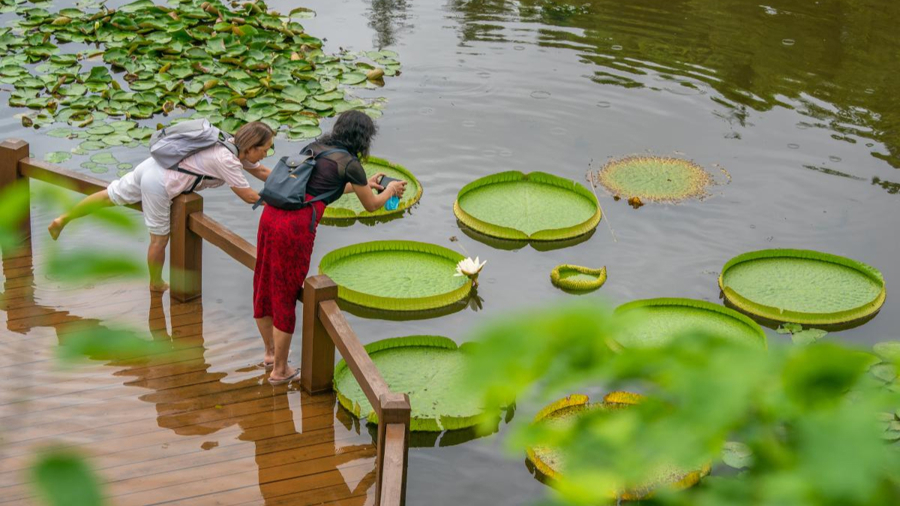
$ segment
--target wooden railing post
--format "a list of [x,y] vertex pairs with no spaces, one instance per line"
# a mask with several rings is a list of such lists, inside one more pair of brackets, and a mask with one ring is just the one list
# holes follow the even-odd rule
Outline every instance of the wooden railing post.
[[28,178],[22,176],[18,167],[19,161],[29,157],[29,144],[21,139],[6,139],[0,145],[0,191],[16,186],[20,186],[22,193],[22,217],[20,221],[20,246],[7,251],[3,250],[2,255],[4,260],[22,257],[31,256],[31,234],[30,201]]
[[180,302],[186,302],[200,296],[202,288],[202,238],[190,229],[189,224],[190,214],[203,211],[203,198],[194,193],[177,196],[172,202],[171,214],[170,249],[170,277],[171,297]]
[[305,280],[302,298],[303,308],[301,361],[300,384],[302,389],[311,394],[332,391],[335,356],[335,345],[321,321],[318,315],[319,302],[337,299],[338,293],[338,286],[328,276],[312,276]]
[[[407,462],[410,424],[410,406],[408,394],[392,392],[381,395],[378,425],[377,458],[376,463],[376,505],[383,506],[389,506],[402,505],[405,501],[407,474]],[[399,437],[393,429],[402,425],[402,446],[389,443],[389,437],[394,438]],[[402,479],[396,481],[394,473],[386,473],[386,466],[393,466],[392,471],[396,470],[397,465],[401,466]],[[396,451],[402,448],[402,452]],[[391,479],[385,480],[386,476]],[[396,442],[395,438],[392,443]]]

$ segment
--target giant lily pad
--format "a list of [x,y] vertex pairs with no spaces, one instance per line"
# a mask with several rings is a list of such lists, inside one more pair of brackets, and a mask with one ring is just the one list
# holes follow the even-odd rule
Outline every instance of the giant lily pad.
[[556,286],[565,290],[578,291],[587,291],[594,290],[600,287],[605,283],[607,276],[606,268],[604,267],[597,269],[573,265],[564,264],[556,267],[551,273],[551,282]]
[[370,212],[366,211],[355,194],[346,194],[336,201],[327,206],[323,218],[327,220],[343,221],[352,220],[359,218],[378,217],[402,214],[407,209],[419,201],[422,194],[422,187],[412,173],[400,165],[394,164],[386,160],[370,156],[363,164],[368,178],[378,173],[383,173],[388,177],[408,181],[403,198],[396,209],[389,211],[383,208]]
[[[364,347],[392,391],[408,394],[412,408],[410,430],[431,432],[462,429],[476,425],[484,411],[481,398],[472,394],[466,386],[465,376],[467,353],[449,338],[435,336],[410,336],[377,341]],[[334,386],[340,404],[356,416],[371,423],[377,423],[377,415],[343,359],[335,367]]]
[[810,250],[772,249],[741,254],[726,263],[719,278],[719,284],[728,302],[744,312],[772,321],[798,323],[806,325],[833,325],[853,322],[873,316],[881,308],[886,296],[884,279],[877,269],[852,259]]
[[464,258],[458,253],[436,245],[412,241],[374,241],[341,248],[326,254],[320,262],[319,270],[333,279],[338,286],[338,295],[342,299],[360,306],[390,311],[419,311],[445,307],[467,297],[473,285],[468,278],[455,276],[457,263]]
[[569,239],[589,233],[596,227],[601,218],[601,212],[595,195],[580,184],[550,174],[535,172],[526,175],[516,170],[484,177],[466,185],[459,192],[454,208],[455,215],[463,224],[487,236],[513,240],[554,241]]
[[690,161],[676,158],[664,158],[648,156],[633,156],[608,162],[599,172],[599,182],[615,195],[628,199],[636,197],[641,201],[651,201],[674,202],[705,195],[706,187],[712,183],[711,176],[698,165]]
[[659,346],[683,333],[698,332],[713,334],[740,343],[766,349],[766,335],[758,324],[741,313],[719,305],[699,300],[675,298],[658,298],[634,301],[625,304],[616,309],[617,314],[631,314],[635,316],[619,339],[619,343],[626,347],[636,347]]
[[[609,394],[599,403],[590,403],[589,397],[585,395],[575,394],[559,400],[545,407],[536,415],[534,423],[561,430],[577,422],[579,418],[589,413],[609,413],[639,403],[642,396],[625,392],[614,392]],[[650,482],[633,490],[609,490],[608,495],[611,500],[640,500],[652,496],[655,489],[662,487],[678,490],[688,488],[698,483],[702,477],[709,473],[711,467],[707,465],[698,470],[689,471],[671,466],[664,466],[652,472],[656,477]],[[559,481],[565,474],[567,465],[567,455],[558,448],[546,447],[531,447],[526,450],[527,458],[537,478],[552,485]]]

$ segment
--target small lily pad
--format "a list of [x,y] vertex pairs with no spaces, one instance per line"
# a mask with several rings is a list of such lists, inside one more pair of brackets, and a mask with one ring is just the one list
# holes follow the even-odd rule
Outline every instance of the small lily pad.
[[753,464],[753,453],[747,445],[739,442],[727,442],[723,445],[722,454],[722,459],[725,464],[735,469],[741,469],[749,467]]
[[587,291],[594,290],[600,287],[605,283],[607,276],[606,267],[596,269],[580,266],[564,264],[556,267],[551,273],[551,281],[553,285],[566,290],[579,291]]
[[72,153],[68,152],[58,151],[56,152],[47,153],[44,158],[45,161],[56,164],[62,163],[71,159]]
[[90,160],[95,163],[103,165],[112,165],[120,163],[115,157],[115,156],[108,152],[103,152],[92,155]]
[[77,135],[75,130],[70,128],[60,127],[62,128],[56,128],[48,131],[47,134],[48,136],[58,138],[71,138]]
[[108,147],[105,143],[97,141],[88,140],[83,142],[78,146],[80,150],[87,151],[96,151],[104,149]]
[[803,346],[814,343],[824,337],[829,332],[819,329],[807,329],[792,333],[792,341],[794,344]]

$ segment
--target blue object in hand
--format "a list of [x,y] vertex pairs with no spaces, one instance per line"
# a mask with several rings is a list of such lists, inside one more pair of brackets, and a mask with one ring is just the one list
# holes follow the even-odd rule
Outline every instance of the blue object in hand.
[[389,199],[388,199],[384,206],[385,210],[392,211],[397,209],[399,205],[400,200],[397,196],[393,196]]

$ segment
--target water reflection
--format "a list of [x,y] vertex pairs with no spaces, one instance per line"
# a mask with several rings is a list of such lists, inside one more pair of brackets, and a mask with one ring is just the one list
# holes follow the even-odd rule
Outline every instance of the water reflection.
[[[152,354],[131,358],[115,358],[105,351],[91,352],[88,357],[116,368],[115,376],[123,376],[125,386],[151,390],[138,398],[156,408],[156,425],[178,436],[174,437],[152,432],[128,434],[134,430],[125,423],[108,425],[110,421],[123,415],[136,390],[125,390],[105,403],[102,412],[89,403],[66,406],[67,412],[55,416],[78,420],[87,418],[106,429],[91,441],[118,453],[118,465],[101,470],[110,482],[108,492],[126,501],[144,501],[151,496],[154,502],[186,500],[258,502],[261,496],[267,504],[309,504],[333,501],[360,506],[371,502],[375,481],[375,447],[365,437],[335,429],[335,395],[310,396],[285,386],[273,387],[266,382],[263,367],[229,373],[216,370],[207,357],[202,302],[171,303],[167,318],[162,294],[150,294],[146,323],[154,345]],[[42,304],[37,300],[33,260],[29,257],[3,259],[4,284],[0,293],[0,309],[6,313],[6,329],[25,335],[39,327],[55,329],[60,347],[76,333],[108,330],[101,320],[81,317],[55,306]],[[249,460],[244,442],[253,442],[253,460]],[[257,356],[261,350],[254,348],[238,356]],[[79,305],[89,295],[79,291]],[[199,441],[194,436],[210,436]]]
[[[368,491],[375,484],[374,445],[341,441],[335,434],[334,411],[335,395],[308,396],[297,391],[286,392],[285,387],[272,387],[265,380],[264,371],[235,383],[226,382],[227,373],[210,371],[212,366],[204,357],[205,351],[201,303],[172,304],[170,309],[173,332],[169,334],[161,295],[152,296],[148,316],[148,326],[155,341],[168,347],[171,353],[138,361],[131,367],[119,371],[117,375],[135,377],[125,384],[154,390],[141,396],[141,400],[155,404],[158,425],[182,436],[210,435],[233,426],[241,428],[239,440],[254,442],[259,489],[267,504],[296,503],[348,499],[350,504],[365,504]],[[219,453],[234,451],[239,444],[225,440],[205,443]],[[210,452],[193,458],[192,465],[221,460]],[[297,420],[291,406],[289,396],[295,400],[299,398],[302,414]]]
[[370,17],[369,25],[376,33],[372,44],[379,50],[395,44],[400,33],[414,28],[407,13],[409,1],[403,0],[371,0]]
[[893,0],[872,0],[864,8],[852,0],[828,0],[817,2],[782,0],[774,7],[738,0],[638,0],[624,3],[613,0],[592,0],[581,10],[582,1],[524,0],[520,2],[497,0],[450,0],[445,7],[460,24],[459,33],[463,47],[472,41],[530,43],[540,46],[572,49],[582,61],[596,67],[590,79],[601,84],[685,94],[710,93],[710,98],[725,108],[721,115],[730,123],[746,127],[746,108],[762,112],[778,107],[793,109],[810,118],[810,125],[830,130],[834,139],[855,144],[860,137],[883,142],[889,152],[871,151],[872,155],[900,169],[900,81],[893,76],[900,44],[894,22],[900,18],[900,3]]

